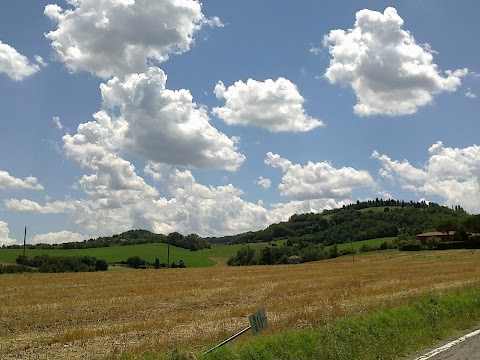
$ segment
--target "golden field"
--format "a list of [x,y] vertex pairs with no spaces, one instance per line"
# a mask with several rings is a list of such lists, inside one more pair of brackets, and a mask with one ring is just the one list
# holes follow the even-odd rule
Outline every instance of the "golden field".
[[249,325],[247,316],[261,307],[266,309],[269,322],[269,333],[290,329],[320,326],[332,319],[356,313],[369,312],[405,303],[414,297],[426,294],[444,294],[463,289],[480,287],[480,250],[454,250],[411,253],[387,252],[386,257],[378,253],[357,256],[354,263],[351,256],[300,265],[242,267],[216,267],[197,269],[180,269],[113,271],[98,273],[40,274],[0,275],[0,359],[87,359],[120,358],[126,354],[141,354],[147,351],[167,352],[176,347],[197,351],[207,349]]

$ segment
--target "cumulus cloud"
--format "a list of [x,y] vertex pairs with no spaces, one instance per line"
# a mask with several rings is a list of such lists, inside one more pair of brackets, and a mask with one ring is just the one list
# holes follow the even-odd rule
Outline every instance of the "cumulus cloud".
[[264,177],[260,176],[257,181],[256,183],[265,189],[267,189],[271,187],[272,180],[271,182],[271,180],[267,178],[262,178]]
[[72,205],[65,202],[58,202],[46,203],[45,205],[41,205],[37,202],[26,199],[7,199],[3,202],[6,209],[12,211],[29,212],[43,214],[56,214],[63,213],[67,211],[72,209]]
[[287,203],[280,203],[272,204],[271,209],[268,213],[268,223],[271,224],[286,221],[294,214],[309,213],[311,212],[316,213],[320,213],[324,210],[329,210],[347,205],[351,203],[351,200],[346,199],[338,201],[331,199],[313,199],[311,200],[294,200]]
[[0,170],[0,189],[19,189],[40,190],[44,190],[43,186],[37,183],[37,178],[32,176],[26,177],[24,180],[11,176],[8,172]]
[[226,100],[225,107],[214,107],[211,112],[230,125],[247,125],[261,127],[273,132],[305,132],[324,125],[322,121],[311,117],[307,115],[303,106],[305,100],[300,94],[296,85],[284,78],[279,77],[276,81],[270,79],[260,82],[249,78],[246,83],[239,81],[227,88],[221,81],[217,83],[214,90],[217,98]]
[[[248,202],[241,198],[242,191],[230,184],[216,187],[199,184],[189,170],[181,171],[173,167],[169,168],[149,162],[144,171],[154,178],[163,182],[165,192],[173,198],[169,201],[162,199],[156,202],[157,212],[152,219],[155,223],[155,229],[160,232],[178,231],[179,228],[185,233],[195,232],[203,235],[208,234],[218,236],[228,234],[233,234],[263,227],[267,225],[267,210],[260,205]],[[177,230],[170,225],[175,224]]]
[[438,196],[444,199],[446,205],[460,205],[467,211],[475,213],[480,212],[480,146],[474,145],[464,148],[446,148],[442,142],[438,141],[428,149],[430,156],[424,168],[414,168],[406,159],[401,162],[391,160],[387,155],[379,155],[376,151],[372,157],[380,160],[382,167],[380,174],[385,177],[398,180],[404,184],[403,188],[409,190],[423,193],[429,196]]
[[18,242],[14,239],[9,238],[9,231],[8,224],[5,222],[0,220],[0,246],[6,246],[18,244],[16,243]]
[[88,238],[80,234],[68,231],[62,231],[58,232],[51,232],[43,234],[39,234],[35,236],[32,240],[32,244],[58,244],[70,242],[80,242]]
[[69,70],[75,72],[81,70],[87,71],[104,78],[123,75],[129,73],[146,71],[149,63],[166,61],[170,54],[180,54],[189,50],[194,41],[194,34],[204,26],[223,26],[219,18],[207,19],[202,12],[201,3],[196,0],[91,0],[73,1],[68,1],[70,8],[64,9],[55,4],[50,4],[45,7],[44,13],[57,24],[57,28],[45,35],[50,42],[56,57],[66,65]]
[[13,80],[19,81],[34,74],[40,70],[40,67],[36,64],[31,64],[27,57],[21,54],[14,48],[9,45],[4,43],[0,40],[0,74],[5,74]]
[[[150,68],[147,73],[128,75],[122,79],[115,77],[101,86],[103,103],[102,109],[93,115],[93,120],[79,125],[75,134],[63,135],[63,149],[66,156],[86,172],[74,185],[85,194],[83,198],[41,204],[27,199],[9,199],[3,203],[8,210],[46,214],[67,213],[75,225],[85,229],[85,233],[99,235],[116,233],[134,228],[143,228],[166,233],[171,231],[196,232],[202,235],[233,233],[238,229],[245,230],[265,224],[265,209],[241,199],[242,192],[231,185],[215,188],[197,184],[191,172],[174,172],[172,165],[236,170],[244,159],[243,155],[237,152],[235,142],[211,126],[205,110],[194,103],[188,90],[171,91],[165,88],[166,75],[158,68]],[[139,156],[149,161],[144,173],[161,182],[163,194],[154,186],[148,184],[132,163],[124,158],[129,155]]]
[[382,13],[365,9],[357,12],[355,24],[353,29],[343,30],[339,29],[330,31],[324,38],[324,45],[328,47],[332,59],[325,73],[326,77],[330,83],[337,83],[351,87],[357,96],[358,102],[354,108],[355,113],[361,116],[378,115],[388,115],[392,116],[413,114],[421,107],[431,103],[435,95],[445,91],[450,92],[455,91],[461,84],[461,78],[468,73],[467,68],[453,71],[447,70],[442,77],[433,60],[433,52],[428,44],[424,45],[417,44],[413,36],[409,31],[402,29],[404,22],[395,9],[390,7]]
[[376,183],[368,172],[363,170],[357,170],[350,167],[334,168],[330,163],[326,162],[313,163],[309,161],[305,167],[298,164],[294,164],[288,160],[283,158],[276,154],[269,152],[265,161],[266,164],[276,168],[280,168],[284,174],[282,178],[282,182],[278,187],[282,195],[291,197],[295,200],[330,199],[337,200],[342,200],[350,198],[353,190],[358,188],[369,187],[374,187]]
[[392,160],[392,159],[385,155],[380,155],[377,151],[373,151],[371,158],[377,159],[381,162],[382,166],[379,172],[380,175],[387,178],[391,180],[398,179],[399,178],[405,181],[418,182],[424,181],[428,178],[428,174],[424,171],[416,168],[411,165],[406,159],[401,162]]
[[[184,89],[175,91],[166,89],[166,75],[160,68],[151,67],[146,73],[138,74],[131,74],[121,79],[116,77],[101,86],[104,109],[103,117],[107,117],[107,111],[111,113],[110,123],[118,127],[115,131],[118,135],[116,139],[109,142],[122,142],[121,146],[127,151],[154,162],[208,169],[217,168],[231,170],[236,170],[246,158],[237,151],[235,142],[212,126],[206,110],[195,103],[189,91]],[[119,110],[121,114],[120,117],[115,118],[112,113]]]

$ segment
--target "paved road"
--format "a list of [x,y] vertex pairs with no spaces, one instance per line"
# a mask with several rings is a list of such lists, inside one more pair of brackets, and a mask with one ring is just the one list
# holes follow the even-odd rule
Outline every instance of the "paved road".
[[[417,358],[416,360],[480,360],[480,332],[478,331],[465,335],[469,338],[464,339],[460,338],[451,343],[444,346],[449,347],[448,349],[439,353],[434,355],[435,350],[431,351],[424,355]],[[440,347],[437,352],[438,352],[442,349]]]

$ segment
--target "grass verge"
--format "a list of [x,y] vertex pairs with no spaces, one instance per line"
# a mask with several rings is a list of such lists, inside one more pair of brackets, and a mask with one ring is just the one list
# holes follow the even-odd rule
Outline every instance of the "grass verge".
[[[480,319],[480,288],[447,296],[429,296],[400,307],[375,313],[349,317],[336,320],[318,329],[309,329],[259,337],[236,345],[223,347],[206,356],[198,355],[200,359],[233,359],[237,360],[248,359],[297,359],[347,360],[354,359],[397,359],[416,352],[435,343],[441,339],[445,339],[463,330],[477,326]],[[182,358],[177,350],[169,359],[192,359],[186,353]]]

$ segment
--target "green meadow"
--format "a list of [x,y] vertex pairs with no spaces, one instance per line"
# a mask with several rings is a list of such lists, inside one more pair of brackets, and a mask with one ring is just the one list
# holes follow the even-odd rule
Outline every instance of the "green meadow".
[[[167,262],[168,245],[163,243],[151,243],[148,244],[81,249],[55,250],[33,249],[27,249],[26,255],[30,258],[40,255],[46,254],[50,256],[81,256],[86,255],[95,257],[99,259],[103,259],[110,263],[114,263],[124,261],[129,257],[134,256],[138,256],[152,263],[157,257],[162,264]],[[239,249],[245,245],[214,245],[211,249],[192,251],[186,249],[170,246],[170,263],[182,260],[186,263],[187,267],[208,267],[218,263],[210,258],[222,258],[227,259],[236,254]],[[0,248],[0,262],[13,263],[18,256],[23,254],[23,249],[12,249]],[[249,246],[259,249],[266,247],[269,243],[256,243]]]
[[[27,249],[26,254],[30,259],[38,255],[48,254],[50,256],[81,256],[86,255],[95,257],[99,259],[103,259],[110,263],[115,263],[123,261],[132,256],[138,256],[152,263],[157,257],[161,263],[167,263],[167,257],[168,245],[163,243],[152,243],[139,245],[117,246],[96,248],[82,249],[55,250],[33,249]],[[174,262],[178,263],[181,259],[185,262],[187,267],[208,267],[216,265],[219,260],[223,259],[225,260],[235,255],[239,249],[246,245],[213,245],[211,249],[192,251],[181,248],[170,246],[170,263]],[[377,246],[386,241],[390,243],[395,238],[381,238],[337,245],[339,250],[354,248],[358,252],[361,246],[365,244],[373,247]],[[14,249],[0,248],[0,262],[9,263],[14,263],[16,258],[23,253],[23,249]],[[260,250],[269,245],[268,243],[253,243],[247,245],[260,251]],[[284,241],[276,241],[277,246],[281,246]],[[330,247],[326,247],[327,252]]]

